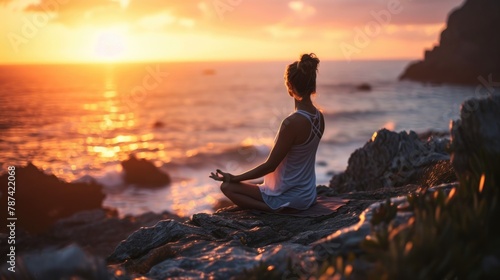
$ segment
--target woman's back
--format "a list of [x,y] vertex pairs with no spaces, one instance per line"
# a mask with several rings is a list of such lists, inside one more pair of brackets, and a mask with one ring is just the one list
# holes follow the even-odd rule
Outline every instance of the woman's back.
[[[293,145],[291,149],[275,171],[268,174],[264,177],[264,182],[261,186],[261,191],[268,197],[264,199],[272,209],[276,209],[281,207],[288,206],[298,209],[307,209],[315,200],[316,196],[315,155],[324,129],[321,114],[317,109],[315,115],[303,110],[298,110],[293,114],[306,118],[310,123],[309,134],[305,141],[299,144]],[[291,201],[293,197],[300,197],[302,201]],[[280,195],[280,200],[275,197]]]

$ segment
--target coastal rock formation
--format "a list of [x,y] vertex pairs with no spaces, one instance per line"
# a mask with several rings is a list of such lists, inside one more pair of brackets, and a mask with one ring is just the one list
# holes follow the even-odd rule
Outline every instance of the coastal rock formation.
[[[339,193],[396,187],[412,183],[419,184],[437,184],[444,182],[454,181],[453,173],[448,163],[450,157],[445,150],[448,143],[448,139],[431,138],[424,143],[414,131],[398,133],[383,129],[375,133],[371,140],[365,144],[362,148],[358,149],[350,156],[347,169],[342,173],[334,176],[330,182],[330,187]],[[443,171],[438,174],[430,174],[435,166],[441,166]],[[440,177],[433,178],[432,182],[426,182],[430,175]]]
[[[500,2],[496,0],[467,0],[461,7],[453,11],[449,16],[446,29],[442,32],[439,45],[430,50],[426,51],[424,60],[411,64],[400,77],[402,79],[438,83],[472,84],[478,85],[485,81],[492,82],[500,82],[500,37],[497,33],[500,29]],[[477,80],[482,76],[485,80]]]
[[130,184],[135,184],[139,186],[143,186],[158,187],[166,185],[171,182],[169,175],[163,172],[157,168],[154,164],[149,161],[145,159],[137,159],[134,155],[130,155],[129,159],[121,162],[122,167],[124,172],[124,181]]
[[470,174],[474,166],[471,166],[471,162],[479,159],[485,162],[492,163],[482,168],[488,168],[491,174],[500,174],[500,96],[496,95],[485,99],[471,99],[464,102],[461,108],[460,119],[452,123],[451,131],[452,137],[452,148],[453,152],[451,160],[454,168],[459,176]]
[[[251,270],[265,263],[265,269],[274,270],[279,277],[307,271],[316,265],[311,244],[342,228],[357,223],[359,214],[371,204],[389,197],[401,196],[415,191],[416,185],[398,188],[346,194],[341,198],[350,199],[349,203],[330,215],[319,217],[296,217],[241,209],[232,205],[213,214],[194,214],[190,220],[183,223],[171,220],[160,221],[152,227],[141,228],[119,244],[116,249],[108,258],[109,264],[115,264],[114,269],[123,271],[127,275],[135,277],[144,276],[156,279],[162,279],[175,277],[228,279]],[[332,191],[329,187],[318,186],[318,195],[333,195]],[[291,257],[293,263],[288,263]]]
[[[41,232],[46,230],[56,221],[62,218],[71,216],[71,215],[80,211],[100,208],[105,197],[103,191],[103,187],[95,182],[85,183],[67,183],[59,179],[55,176],[46,174],[31,163],[29,163],[26,167],[15,167],[15,192],[12,193],[15,200],[13,216],[17,217],[16,227],[32,232]],[[8,188],[9,173],[6,173],[0,176],[1,205],[7,206],[7,197],[7,193],[14,190]],[[0,211],[0,219],[6,221],[7,207],[4,211]],[[0,231],[4,231],[7,229],[3,227]]]

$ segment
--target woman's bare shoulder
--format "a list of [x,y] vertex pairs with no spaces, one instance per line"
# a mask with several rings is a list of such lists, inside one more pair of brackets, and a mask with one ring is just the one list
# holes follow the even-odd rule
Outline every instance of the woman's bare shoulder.
[[287,117],[283,120],[283,124],[287,124],[294,126],[303,126],[304,123],[309,123],[309,121],[307,117],[299,113],[295,112]]

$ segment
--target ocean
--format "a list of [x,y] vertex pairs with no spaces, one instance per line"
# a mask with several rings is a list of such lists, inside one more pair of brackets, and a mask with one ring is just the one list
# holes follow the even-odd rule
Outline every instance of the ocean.
[[[23,165],[31,161],[38,167],[66,181],[87,180],[89,176],[104,184],[107,196],[103,205],[118,209],[120,215],[139,214],[150,211],[159,212],[166,210],[185,216],[200,212],[212,212],[214,205],[223,197],[218,184],[207,176],[217,168],[234,173],[242,172],[264,161],[268,155],[281,120],[294,111],[293,100],[287,94],[283,78],[285,66],[291,62],[280,61],[276,62],[207,62],[120,64],[56,65],[0,65],[0,164],[4,173],[9,165]],[[460,105],[465,99],[475,96],[476,87],[424,84],[397,80],[398,76],[410,61],[324,61],[320,63],[315,103],[324,113],[326,124],[325,133],[318,149],[316,171],[318,184],[328,184],[333,173],[343,171],[352,152],[369,140],[374,132],[383,127],[394,131],[411,130],[422,132],[430,130],[448,131],[450,120],[458,118]],[[127,159],[133,152],[137,157],[149,159],[173,178],[171,185],[158,189],[141,188],[123,183],[120,161]],[[363,91],[356,88],[363,83],[371,85],[372,91]]]

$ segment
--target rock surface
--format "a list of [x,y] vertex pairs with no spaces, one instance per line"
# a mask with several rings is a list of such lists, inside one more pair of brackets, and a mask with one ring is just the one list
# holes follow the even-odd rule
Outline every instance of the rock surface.
[[[185,219],[166,212],[158,214],[149,212],[138,216],[126,216],[121,219],[116,211],[107,209],[97,209],[79,212],[71,216],[58,221],[46,231],[42,233],[36,234],[29,233],[20,229],[16,229],[16,253],[21,254],[33,251],[41,250],[47,247],[55,247],[59,248],[73,244],[76,244],[83,249],[93,255],[105,258],[113,252],[117,244],[140,227],[151,226],[164,219],[172,219],[177,221],[181,221]],[[10,247],[7,241],[7,237],[0,237],[0,250],[5,251]],[[0,262],[3,263],[6,259],[6,255],[0,255]]]
[[490,169],[491,174],[500,174],[500,96],[496,95],[485,99],[471,99],[466,101],[462,104],[460,117],[462,118],[453,122],[451,127],[453,155],[451,161],[459,177],[471,173],[473,167],[469,163],[474,161],[474,157],[479,157],[485,162],[496,163],[485,167]]
[[[105,195],[102,190],[103,187],[95,182],[87,183],[67,183],[59,179],[55,176],[46,174],[31,163],[24,167],[16,167],[15,172],[15,193],[13,193],[15,200],[15,217],[17,217],[16,226],[25,230],[32,232],[41,232],[46,230],[56,221],[62,218],[71,216],[73,214],[85,210],[101,208]],[[8,188],[8,172],[0,176],[1,205],[7,206],[7,192],[13,190]],[[0,212],[0,219],[6,220],[7,210]],[[6,228],[1,228],[0,232],[5,232]]]
[[165,186],[171,182],[169,175],[163,172],[157,168],[154,164],[149,161],[145,159],[138,159],[133,155],[131,155],[128,160],[121,162],[123,168],[124,174],[124,181],[130,184],[135,184],[139,186],[143,186],[158,187]]
[[429,130],[418,133],[419,138],[423,141],[425,141],[430,140],[428,139],[432,137],[437,138],[450,138],[450,134],[449,130],[447,131],[442,131],[432,130],[433,129]]
[[477,77],[482,76],[486,81],[491,74],[491,80],[500,82],[500,37],[497,33],[500,29],[500,2],[496,0],[467,0],[461,7],[453,11],[449,16],[446,29],[442,32],[439,45],[430,50],[426,51],[424,60],[411,64],[399,78],[418,81],[440,83],[471,84],[477,85],[482,83]]
[[8,271],[5,265],[0,269],[1,274],[8,277],[3,279],[17,279],[21,280],[28,279],[46,280],[61,279],[89,279],[102,280],[111,279],[110,274],[103,259],[89,254],[76,245],[71,245],[64,248],[58,249],[53,248],[45,249],[39,252],[34,252],[22,256],[18,261],[14,272]]
[[[331,215],[320,217],[296,217],[246,210],[233,206],[221,210],[213,214],[195,214],[189,221],[182,223],[171,220],[160,221],[155,226],[142,228],[135,232],[117,246],[115,251],[109,256],[108,261],[113,264],[120,264],[114,269],[121,269],[131,277],[145,276],[155,279],[162,279],[170,277],[204,278],[229,279],[261,264],[272,265],[282,276],[285,272],[292,273],[286,263],[289,257],[295,257],[291,268],[303,270],[315,264],[313,251],[310,251],[312,243],[342,228],[357,223],[361,212],[374,202],[390,197],[404,195],[415,190],[417,186],[408,186],[394,190],[381,190],[348,194],[341,196],[352,201]],[[319,186],[318,195],[333,195],[332,189]]]
[[428,180],[430,176],[440,175],[429,182],[433,184],[455,181],[452,170],[435,174],[429,173],[437,166],[441,166],[443,171],[449,168],[449,156],[445,150],[449,142],[448,139],[432,138],[425,142],[420,140],[418,135],[414,131],[397,133],[382,128],[362,148],[358,149],[350,156],[347,169],[342,173],[334,176],[330,182],[330,187],[340,193],[355,191],[371,190],[396,187],[412,183],[419,184],[429,184]]

